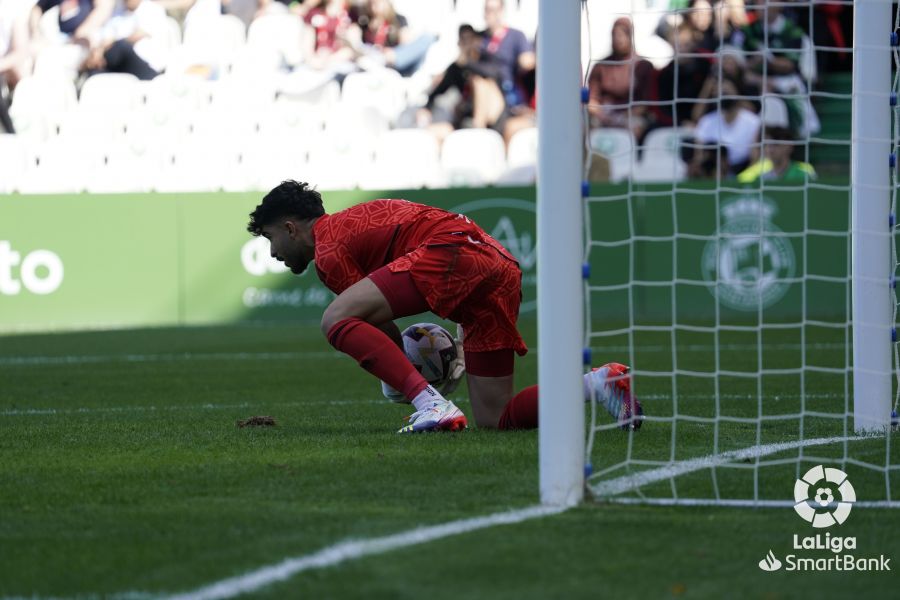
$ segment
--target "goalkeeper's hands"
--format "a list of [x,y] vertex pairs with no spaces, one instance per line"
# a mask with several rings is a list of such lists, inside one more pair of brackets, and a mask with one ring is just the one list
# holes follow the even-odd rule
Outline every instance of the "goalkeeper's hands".
[[[457,388],[465,373],[465,365],[463,345],[461,339],[454,339],[457,349],[457,358],[452,361],[449,366],[449,377],[439,391],[442,395],[446,396],[452,393]],[[462,331],[458,329],[458,335]]]

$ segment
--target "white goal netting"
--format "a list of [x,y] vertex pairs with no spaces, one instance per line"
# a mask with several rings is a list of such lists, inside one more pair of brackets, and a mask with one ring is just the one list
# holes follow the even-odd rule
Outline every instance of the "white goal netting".
[[[892,140],[882,157],[884,181],[869,181],[865,198],[875,211],[883,204],[884,238],[896,224],[897,54],[888,24],[866,36],[866,46],[892,58],[891,71],[884,70],[881,100],[893,116],[873,139],[850,139],[853,92],[853,2],[776,2],[760,0],[588,0],[583,3],[582,64],[584,68],[586,267],[586,345],[594,366],[613,360],[631,365],[633,390],[645,409],[643,428],[633,434],[622,433],[601,407],[592,409],[587,443],[588,486],[596,497],[622,503],[795,505],[794,483],[817,465],[844,469],[852,480],[858,504],[900,506],[900,450],[885,428],[858,434],[853,377],[885,377],[894,384],[889,403],[896,410],[897,383],[891,372],[873,373],[864,365],[853,366],[853,189],[850,158],[857,145]],[[891,301],[878,342],[896,372],[896,243],[892,236],[881,288]]]

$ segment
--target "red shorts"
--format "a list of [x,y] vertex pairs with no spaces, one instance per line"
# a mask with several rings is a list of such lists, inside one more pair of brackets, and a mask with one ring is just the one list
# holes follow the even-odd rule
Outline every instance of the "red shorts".
[[[528,350],[516,327],[521,297],[521,271],[516,263],[503,255],[490,244],[471,239],[467,236],[447,234],[438,237],[390,263],[385,268],[394,273],[408,272],[414,284],[433,313],[462,325],[464,331],[463,346],[466,352],[485,352],[508,349],[523,356]],[[383,284],[384,278],[376,272],[370,276],[379,288],[388,287]],[[394,306],[390,293],[386,292],[389,301]]]

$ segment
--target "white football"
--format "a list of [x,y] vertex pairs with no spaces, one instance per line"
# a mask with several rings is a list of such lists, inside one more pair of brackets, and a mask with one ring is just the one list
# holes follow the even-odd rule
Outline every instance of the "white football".
[[428,382],[432,386],[439,388],[447,381],[451,374],[451,364],[457,357],[457,348],[453,338],[447,330],[440,326],[432,323],[417,323],[406,328],[401,334],[405,353],[409,360]]

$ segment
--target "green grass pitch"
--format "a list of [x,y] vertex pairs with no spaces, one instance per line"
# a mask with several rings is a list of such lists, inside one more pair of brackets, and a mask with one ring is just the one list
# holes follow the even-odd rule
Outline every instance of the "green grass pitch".
[[[530,506],[538,503],[538,433],[469,430],[461,434],[395,435],[409,409],[383,400],[377,384],[350,360],[331,351],[314,324],[283,324],[0,337],[0,597],[151,598],[187,591],[348,540],[385,536],[423,526]],[[815,534],[790,508],[755,508],[630,506],[591,502],[559,515],[460,535],[303,573],[251,593],[258,598],[830,598],[895,596],[899,581],[894,573],[763,572],[756,564],[771,550],[784,561],[794,534]],[[768,376],[762,383],[721,380],[718,391],[705,378],[648,377],[637,383],[649,416],[668,417],[676,412],[701,417],[698,421],[649,421],[633,438],[615,429],[600,430],[592,459],[596,471],[622,464],[630,445],[632,459],[680,461],[722,451],[798,438],[845,434],[844,418],[768,419],[761,428],[740,418],[785,415],[801,409],[816,413],[844,406],[844,379],[810,375],[803,382],[809,398],[801,402],[795,376]],[[858,556],[900,557],[899,510],[859,508],[831,535],[856,536]],[[859,463],[847,466],[861,500],[884,500],[889,479],[860,464],[900,464],[896,448],[881,441],[852,442],[847,449]],[[668,340],[636,340],[644,350],[630,356],[639,368],[671,368],[672,355],[683,370],[715,363],[701,339],[678,339],[673,353]],[[782,365],[800,352],[790,338],[767,339],[764,355],[737,338],[724,345],[720,368],[753,370],[760,359]],[[794,451],[767,457],[771,464],[759,470],[760,498],[790,498],[797,469]],[[647,494],[710,497],[713,478],[708,469],[647,487]],[[715,480],[723,497],[753,497],[753,469],[717,468]],[[833,359],[843,365],[842,340],[810,340],[806,361]],[[517,362],[517,385],[535,382],[536,352]],[[620,348],[627,340],[602,340],[594,356],[628,360]],[[277,427],[238,429],[235,421],[254,415],[272,415]],[[806,456],[841,457],[846,446],[839,444],[804,451]],[[736,420],[715,425],[703,420],[716,409]],[[527,341],[534,343],[534,323],[524,323]],[[471,415],[464,392],[456,393],[459,405]],[[823,549],[807,556],[830,557]]]

